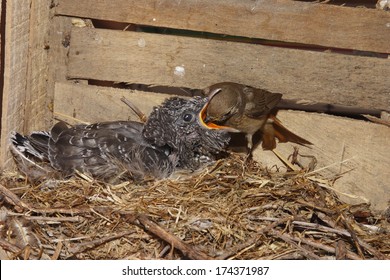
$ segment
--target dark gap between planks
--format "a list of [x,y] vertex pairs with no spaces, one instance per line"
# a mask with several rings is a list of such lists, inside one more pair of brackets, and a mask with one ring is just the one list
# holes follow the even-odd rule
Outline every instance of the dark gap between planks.
[[138,32],[161,34],[188,37],[208,39],[232,42],[246,43],[251,44],[256,44],[273,47],[297,49],[320,52],[329,52],[347,55],[382,58],[387,59],[389,54],[364,51],[352,50],[348,49],[334,48],[290,42],[278,41],[229,35],[206,32],[168,28],[140,25],[135,24],[111,21],[103,20],[91,19],[94,27],[98,29],[103,29],[120,30]]
[[319,2],[323,4],[327,4],[331,5],[340,6],[350,7],[363,8],[375,9],[377,0],[294,0],[297,2],[310,2],[317,3]]
[[[373,109],[339,105],[335,104],[315,102],[305,103],[301,103],[300,100],[294,99],[282,99],[280,103],[277,105],[276,109],[293,110],[311,112],[322,113],[362,120],[368,120],[362,115],[372,115],[370,116],[380,117],[383,110],[377,109]],[[203,96],[202,89],[196,89],[180,87],[157,86],[142,84],[130,84],[122,82],[103,81],[95,80],[88,80],[89,85],[117,88],[150,92],[173,95],[190,97],[197,96]]]

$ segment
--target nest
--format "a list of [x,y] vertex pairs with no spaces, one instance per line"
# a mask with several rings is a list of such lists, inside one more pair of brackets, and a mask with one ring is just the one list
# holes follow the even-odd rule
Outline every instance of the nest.
[[367,205],[349,205],[342,202],[327,181],[312,173],[303,171],[289,172],[264,168],[258,163],[233,154],[229,158],[219,161],[196,174],[180,174],[176,179],[150,180],[139,182],[128,181],[113,185],[91,180],[83,176],[64,181],[47,180],[37,185],[28,184],[23,178],[15,174],[3,174],[0,187],[2,194],[0,251],[2,258],[21,259],[386,259],[390,258],[389,215],[373,215]]

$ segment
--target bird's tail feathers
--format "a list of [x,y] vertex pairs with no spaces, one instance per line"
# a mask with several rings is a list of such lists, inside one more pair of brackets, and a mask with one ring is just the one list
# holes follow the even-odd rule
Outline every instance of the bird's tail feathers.
[[263,133],[262,144],[263,149],[267,150],[271,150],[276,147],[276,143],[275,139],[277,138],[281,143],[290,142],[305,146],[313,144],[311,142],[301,137],[287,129],[280,121],[280,120],[274,117],[271,122],[266,123],[264,127]]
[[48,145],[50,137],[50,133],[43,131],[34,132],[28,136],[24,136],[16,132],[12,133],[10,138],[12,143],[13,150],[18,152],[26,157],[30,158],[33,157],[42,161],[46,161],[48,156]]
[[[10,138],[11,142],[10,149],[14,157],[16,163],[20,172],[25,175],[29,180],[33,182],[41,180],[43,178],[47,178],[53,174],[53,169],[50,165],[47,159],[46,154],[42,153],[39,149],[34,146],[28,137],[22,135],[16,132],[13,132]],[[39,135],[37,138],[43,141],[46,137],[49,139],[49,135],[45,133],[38,132],[38,133],[32,135]],[[43,144],[43,142],[38,143]]]

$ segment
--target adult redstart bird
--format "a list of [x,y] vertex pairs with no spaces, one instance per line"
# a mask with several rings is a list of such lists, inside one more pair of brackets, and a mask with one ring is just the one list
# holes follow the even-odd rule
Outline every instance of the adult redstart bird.
[[281,142],[293,142],[302,145],[313,144],[305,139],[295,134],[282,125],[280,121],[276,117],[276,112],[275,107],[281,99],[282,94],[278,93],[273,93],[263,89],[260,89],[245,85],[231,82],[222,82],[210,86],[204,90],[204,94],[208,96],[208,101],[201,111],[201,119],[203,119],[207,126],[213,129],[220,129],[232,132],[240,132],[246,135],[248,151],[250,155],[253,148],[253,136],[257,131],[261,130],[262,134],[262,148],[268,150],[273,150],[276,146],[275,137]]

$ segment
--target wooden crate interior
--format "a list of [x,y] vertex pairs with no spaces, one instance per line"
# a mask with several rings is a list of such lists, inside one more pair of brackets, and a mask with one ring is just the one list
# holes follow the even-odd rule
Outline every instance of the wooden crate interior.
[[[169,95],[174,93],[190,96],[206,86],[223,81],[233,81],[282,93],[285,98],[386,111],[390,111],[389,55],[390,51],[390,13],[375,8],[371,1],[359,1],[360,8],[355,1],[347,1],[347,6],[324,4],[303,1],[199,0],[195,1],[67,0],[8,1],[6,6],[4,53],[4,82],[2,98],[1,141],[1,164],[3,168],[11,168],[12,162],[8,149],[8,134],[14,130],[25,132],[49,128],[55,119],[62,119],[70,123],[102,121],[120,119],[137,119],[119,99],[124,96],[131,100],[146,114]],[[317,157],[317,169],[326,175],[343,174],[335,185],[348,202],[371,202],[375,209],[384,209],[388,202],[390,170],[390,131],[388,127],[361,120],[323,114],[291,111],[281,111],[279,115],[285,125],[314,143],[313,149],[301,148],[301,153]],[[271,166],[280,163],[274,155],[263,151],[258,147],[254,155],[257,160]],[[292,151],[292,144],[278,145],[279,152],[287,157]]]

